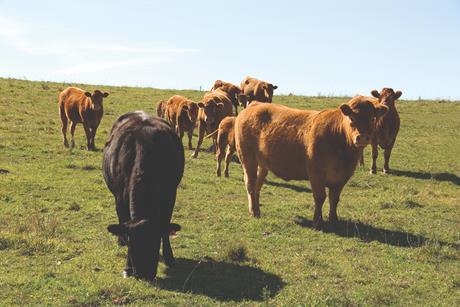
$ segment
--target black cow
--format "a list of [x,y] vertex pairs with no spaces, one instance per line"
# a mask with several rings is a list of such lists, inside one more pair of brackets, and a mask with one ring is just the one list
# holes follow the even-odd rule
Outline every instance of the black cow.
[[112,128],[109,140],[104,148],[103,167],[104,178],[109,189],[114,195],[119,224],[108,225],[108,231],[119,236],[119,244],[128,246],[127,264],[124,273],[125,277],[132,276],[153,281],[156,275],[159,258],[159,252],[161,241],[163,241],[163,255],[166,265],[170,266],[174,264],[174,259],[169,239],[169,234],[180,229],[179,225],[170,223],[173,210],[175,204],[177,187],[183,175],[184,167],[184,149],[176,133],[166,121],[156,117],[152,117],[142,111],[124,114],[116,120]]

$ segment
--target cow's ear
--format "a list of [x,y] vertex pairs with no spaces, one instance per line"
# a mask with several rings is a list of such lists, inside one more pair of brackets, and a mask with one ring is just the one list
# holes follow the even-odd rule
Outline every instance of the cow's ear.
[[372,90],[371,93],[372,96],[376,98],[380,98],[380,95],[378,91],[376,90]]
[[126,225],[122,224],[112,224],[107,227],[107,229],[108,231],[113,234],[119,236],[125,235],[127,233],[127,229]]
[[346,116],[351,116],[353,114],[353,110],[351,108],[348,104],[342,104],[341,106],[340,104],[340,109],[342,113]]
[[179,224],[171,223],[169,229],[169,235],[175,235],[177,231],[180,231],[181,230],[181,226]]
[[199,108],[204,108],[205,106],[202,102],[198,102],[197,104]]
[[277,85],[273,85],[273,89],[275,90],[279,87]]
[[86,91],[88,92],[83,93],[86,95],[84,96],[91,97],[92,96],[90,92]]
[[389,108],[387,106],[383,105],[379,105],[375,107],[375,110],[376,118],[378,118],[382,117],[388,112]]
[[109,96],[109,93],[105,92],[104,91],[103,96],[105,98]]
[[397,100],[398,99],[401,97],[402,93],[399,89],[398,91],[395,92],[395,96]]

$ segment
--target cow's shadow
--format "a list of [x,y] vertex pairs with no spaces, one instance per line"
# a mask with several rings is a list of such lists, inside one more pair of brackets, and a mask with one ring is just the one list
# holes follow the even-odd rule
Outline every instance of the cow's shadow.
[[416,172],[405,170],[396,170],[392,169],[390,174],[392,175],[399,176],[409,177],[419,179],[431,180],[440,181],[450,182],[457,185],[460,185],[460,177],[454,174],[445,172],[441,173]]
[[[335,226],[325,221],[322,227],[322,231],[326,233],[333,233],[341,237],[354,238],[358,238],[364,242],[369,242],[376,241],[393,246],[415,248],[420,247],[431,241],[435,241],[435,240],[419,235],[415,235],[410,233],[394,230],[389,230],[375,227],[358,221],[344,220],[340,220]],[[302,227],[313,228],[313,221],[312,221],[300,216],[296,216],[293,221]],[[436,243],[443,245],[450,245],[459,250],[460,246],[454,243],[445,242],[436,240]]]
[[312,190],[305,186],[299,186],[292,184],[284,182],[279,182],[267,180],[265,182],[266,185],[278,187],[287,188],[297,192],[312,192],[310,191]]
[[248,300],[259,301],[273,297],[283,288],[285,284],[279,276],[269,273],[267,273],[260,269],[235,263],[230,263],[218,261],[205,257],[200,260],[196,260],[180,258],[176,258],[176,264],[171,268],[166,268],[166,277],[157,279],[157,286],[163,289],[174,291],[203,295],[221,301],[238,301]]

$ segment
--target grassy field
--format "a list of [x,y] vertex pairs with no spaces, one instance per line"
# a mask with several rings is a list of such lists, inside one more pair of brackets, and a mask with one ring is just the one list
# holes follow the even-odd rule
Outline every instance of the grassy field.
[[[267,304],[272,305],[290,305],[302,303],[310,305],[460,305],[460,103],[440,101],[399,101],[397,105],[401,118],[401,128],[390,164],[395,171],[394,175],[369,175],[370,147],[365,150],[366,168],[359,167],[343,191],[338,211],[341,222],[339,228],[316,231],[311,228],[313,201],[308,182],[288,182],[269,176],[261,192],[262,214],[260,219],[249,218],[240,164],[231,163],[229,179],[215,177],[215,160],[212,154],[203,151],[197,159],[190,159],[190,151],[186,150],[186,170],[179,189],[173,221],[182,225],[182,232],[171,241],[178,265],[169,270],[161,263],[156,284],[121,277],[126,252],[106,230],[106,226],[117,221],[113,198],[104,183],[101,170],[102,150],[113,121],[124,112],[142,109],[153,115],[157,101],[178,93],[199,100],[203,92],[103,86],[96,87],[111,93],[104,103],[105,114],[96,137],[97,152],[87,152],[82,125],[77,125],[75,149],[63,148],[57,105],[57,95],[67,84],[0,79],[0,225],[0,305],[104,305],[108,304],[161,305]],[[337,106],[347,98],[276,96],[274,102],[300,108],[318,109]],[[383,151],[378,160],[379,169],[383,166]],[[96,86],[80,85],[92,91]]]

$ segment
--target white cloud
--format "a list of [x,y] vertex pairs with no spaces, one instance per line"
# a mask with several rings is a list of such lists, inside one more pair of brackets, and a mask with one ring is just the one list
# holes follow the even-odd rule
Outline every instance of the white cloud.
[[[36,56],[41,57],[50,55],[53,59],[48,66],[51,74],[64,75],[72,75],[89,72],[97,72],[116,68],[161,63],[174,60],[180,54],[199,52],[199,49],[187,48],[178,48],[172,44],[164,43],[137,46],[133,45],[127,45],[109,41],[105,43],[88,40],[88,37],[79,37],[75,35],[71,37],[64,35],[60,36],[52,29],[46,29],[39,25],[26,24],[15,18],[0,14],[0,43],[18,52],[18,56]],[[59,67],[60,63],[66,63],[63,67]],[[36,59],[43,62],[42,58]]]
[[92,63],[88,62],[70,66],[53,71],[52,74],[63,75],[67,75],[92,72],[104,71],[116,68],[135,66],[148,64],[155,63],[161,63],[169,61],[171,59],[164,57],[158,57],[156,58],[146,58],[126,60],[115,61],[101,62],[96,62]]

